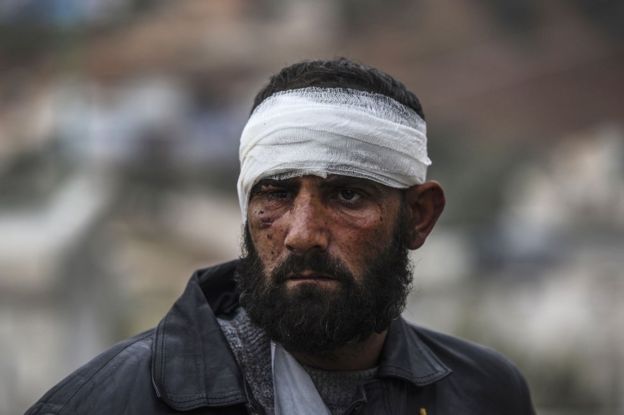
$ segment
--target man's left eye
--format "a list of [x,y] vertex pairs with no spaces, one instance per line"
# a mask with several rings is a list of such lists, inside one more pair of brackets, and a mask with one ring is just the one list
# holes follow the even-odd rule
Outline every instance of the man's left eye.
[[338,191],[338,198],[342,201],[348,202],[352,203],[357,201],[361,198],[361,194],[358,192],[352,189],[342,189]]

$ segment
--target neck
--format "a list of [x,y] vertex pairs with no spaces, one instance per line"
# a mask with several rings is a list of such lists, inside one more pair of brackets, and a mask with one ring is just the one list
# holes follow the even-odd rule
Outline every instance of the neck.
[[343,346],[331,352],[320,354],[312,354],[296,352],[289,352],[302,364],[311,367],[329,371],[352,371],[369,369],[378,365],[378,361],[387,335],[387,329],[381,333],[374,333],[366,339],[360,342]]

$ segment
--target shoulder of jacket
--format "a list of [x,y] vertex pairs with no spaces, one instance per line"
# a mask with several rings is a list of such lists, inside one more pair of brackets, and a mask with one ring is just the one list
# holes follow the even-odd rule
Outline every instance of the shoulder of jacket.
[[447,381],[459,384],[461,389],[486,393],[502,401],[508,398],[510,404],[515,401],[516,408],[525,408],[525,412],[518,412],[525,414],[533,413],[530,393],[525,379],[515,364],[507,357],[494,349],[457,337],[410,324],[409,325],[442,362],[448,366],[453,372]]
[[462,338],[421,327],[409,323],[410,328],[415,331],[422,341],[443,361],[452,369],[459,369],[463,366],[471,367],[477,365],[483,369],[487,369],[508,371],[512,369],[516,371],[515,366],[506,356],[491,348]]
[[149,367],[151,362],[153,330],[152,329],[116,344],[76,370],[65,378],[51,389],[24,414],[27,415],[39,415],[71,413],[76,413],[72,410],[67,413],[66,408],[73,406],[74,402],[92,399],[95,394],[98,400],[105,399],[107,394],[111,397],[128,391],[121,390],[129,379],[135,379],[143,371],[147,370],[146,377],[150,379]]

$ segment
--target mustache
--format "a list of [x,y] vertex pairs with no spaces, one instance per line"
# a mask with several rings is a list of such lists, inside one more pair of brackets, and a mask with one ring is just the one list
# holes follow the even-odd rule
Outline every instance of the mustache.
[[271,272],[271,278],[274,283],[282,283],[288,280],[294,274],[299,274],[305,271],[310,271],[316,274],[322,274],[343,283],[350,283],[354,281],[353,275],[341,261],[322,251],[311,251],[303,255],[291,254],[277,267]]

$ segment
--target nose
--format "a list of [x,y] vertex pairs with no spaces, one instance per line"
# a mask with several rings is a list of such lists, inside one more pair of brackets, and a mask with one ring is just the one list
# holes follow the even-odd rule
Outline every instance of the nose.
[[324,207],[318,196],[303,190],[296,196],[288,216],[289,224],[287,235],[284,240],[285,247],[292,253],[301,255],[313,250],[326,250],[329,242],[329,231],[327,225],[327,220]]

